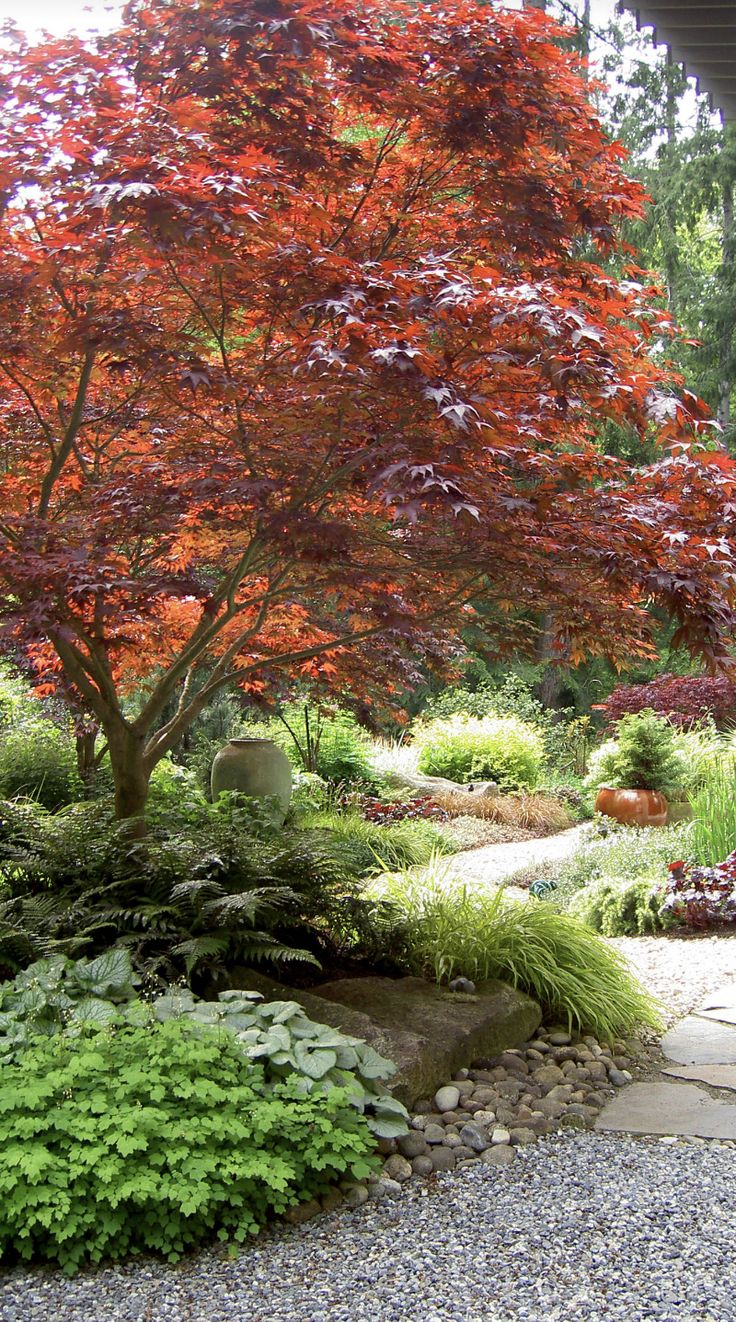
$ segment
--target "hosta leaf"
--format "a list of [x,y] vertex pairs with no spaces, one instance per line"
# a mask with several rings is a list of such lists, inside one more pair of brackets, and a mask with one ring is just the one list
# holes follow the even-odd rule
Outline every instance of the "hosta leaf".
[[121,995],[132,994],[134,985],[137,980],[134,975],[130,955],[126,949],[114,948],[88,962],[79,960],[74,968],[74,979],[82,987],[99,996],[116,994]]
[[333,1050],[311,1049],[301,1040],[294,1043],[293,1054],[299,1069],[310,1078],[317,1079],[321,1078],[331,1069],[335,1067],[337,1060],[336,1054]]
[[382,1138],[396,1138],[407,1133],[409,1127],[407,1121],[401,1117],[389,1115],[366,1115],[366,1122],[373,1133]]
[[109,1024],[119,1017],[117,1009],[113,1004],[98,997],[87,997],[76,1003],[70,1013],[70,1020],[74,1023],[83,1023],[103,1025]]
[[396,1067],[392,1062],[382,1057],[370,1046],[366,1045],[360,1053],[359,1062],[360,1072],[366,1077],[372,1079],[380,1079],[389,1077],[395,1073]]

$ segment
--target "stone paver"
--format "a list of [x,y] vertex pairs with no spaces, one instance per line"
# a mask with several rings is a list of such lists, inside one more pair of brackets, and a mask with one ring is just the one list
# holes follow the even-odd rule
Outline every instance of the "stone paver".
[[[697,1010],[680,1021],[663,1037],[662,1050],[672,1065],[663,1066],[659,1081],[636,1084],[622,1091],[606,1106],[596,1122],[596,1129],[656,1135],[672,1135],[736,1141],[736,1104],[727,1098],[729,1093],[736,1090],[736,1028],[719,1017],[736,1012],[736,984],[730,984],[718,992],[709,995]],[[712,1096],[696,1083],[702,1083],[725,1092],[726,1100]]]
[[662,1042],[662,1048],[666,1056],[675,1063],[685,1065],[736,1064],[736,1028],[706,1019],[696,1015],[689,1015],[667,1033]]
[[733,982],[711,994],[705,999],[697,1011],[699,1014],[720,1009],[731,1009],[736,1011],[736,982]]
[[716,1064],[714,1065],[675,1065],[666,1067],[661,1071],[663,1075],[689,1081],[705,1083],[711,1087],[736,1091],[736,1066],[730,1065]]
[[679,1135],[726,1140],[736,1140],[736,1104],[719,1101],[694,1085],[673,1083],[642,1083],[631,1085],[616,1096],[597,1119],[596,1129],[658,1135]]

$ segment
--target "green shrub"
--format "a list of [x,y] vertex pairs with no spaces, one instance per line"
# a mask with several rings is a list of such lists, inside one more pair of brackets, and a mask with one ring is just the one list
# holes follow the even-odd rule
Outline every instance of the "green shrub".
[[604,784],[617,788],[653,790],[672,798],[682,790],[685,780],[683,762],[677,751],[675,730],[668,722],[650,710],[624,716],[618,723],[615,740],[609,741],[593,754],[588,781],[598,787]]
[[77,771],[75,748],[71,737],[48,722],[40,722],[32,725],[22,725],[3,732],[0,736],[0,798],[30,797],[52,812],[83,797],[83,787]]
[[576,893],[570,902],[566,913],[579,919],[607,937],[654,934],[670,926],[659,914],[664,895],[662,876],[609,877],[600,878]]
[[371,764],[371,740],[351,713],[340,709],[324,710],[310,704],[294,702],[283,707],[279,717],[274,717],[265,722],[250,724],[247,729],[271,739],[283,748],[295,769],[317,775],[332,785],[377,786],[380,780]]
[[328,831],[334,847],[339,850],[340,855],[361,877],[379,872],[426,865],[435,853],[450,854],[457,850],[448,832],[428,821],[406,820],[384,825],[365,820],[359,813],[334,811],[314,814],[305,819],[310,828]]
[[183,1018],[205,1031],[217,1026],[231,1030],[247,1057],[263,1066],[265,1082],[274,1083],[298,1074],[304,1093],[340,1087],[347,1087],[351,1102],[365,1118],[373,1134],[389,1139],[407,1131],[407,1110],[386,1092],[382,1082],[394,1075],[396,1067],[361,1040],[309,1019],[297,1002],[274,1001],[266,1004],[258,991],[231,991],[221,993],[217,1001],[197,1000],[188,989],[172,988],[145,1004],[135,998],[140,980],[134,974],[128,952],[120,948],[107,951],[93,961],[74,961],[58,956],[32,965],[12,981],[0,985],[0,1065],[17,1064],[38,1036],[74,1036],[93,1028],[101,1030],[125,1023],[134,1026]]
[[262,1068],[247,1059],[231,1034],[221,1031],[204,1032],[184,1020],[80,1037],[38,1039],[17,1065],[5,1067],[0,1078],[0,1258],[58,1262],[71,1275],[81,1264],[141,1251],[161,1253],[172,1262],[204,1239],[243,1241],[272,1215],[324,1191],[332,1180],[347,1175],[363,1179],[369,1172],[373,1141],[365,1121],[349,1103],[347,1092],[339,1088],[304,1096],[297,1077],[266,1086]]
[[551,906],[532,900],[517,902],[507,900],[501,888],[472,890],[453,884],[439,864],[419,879],[403,873],[382,885],[381,894],[392,903],[403,924],[412,965],[417,973],[433,975],[441,983],[461,974],[476,981],[499,978],[527,992],[540,1002],[545,1011],[577,1028],[590,1030],[606,1040],[642,1025],[657,1027],[660,1021],[653,1002],[635,980],[623,958],[585,923],[555,911]]
[[447,778],[462,783],[478,780],[495,780],[501,788],[510,790],[534,787],[538,781],[544,754],[543,740],[538,730],[515,717],[488,717],[481,719],[457,716],[444,720],[435,720],[418,729],[416,739],[420,747],[419,770],[423,773]]

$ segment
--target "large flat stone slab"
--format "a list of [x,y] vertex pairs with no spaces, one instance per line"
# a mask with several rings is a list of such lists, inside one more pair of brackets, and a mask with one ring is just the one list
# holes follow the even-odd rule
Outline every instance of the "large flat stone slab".
[[725,1024],[736,1025],[736,1008],[724,1007],[719,1009],[707,1010],[700,1010],[696,1011],[696,1016]]
[[667,1058],[681,1065],[736,1064],[736,1028],[691,1014],[664,1035],[662,1047]]
[[676,1065],[662,1069],[664,1075],[684,1080],[705,1083],[712,1087],[732,1090],[736,1092],[736,1066],[732,1065],[715,1064],[713,1065]]
[[475,996],[457,995],[418,978],[376,978],[349,979],[322,985],[315,989],[319,996],[367,1016],[384,1032],[392,1044],[389,1054],[399,1068],[398,1084],[391,1089],[410,1103],[431,1094],[458,1069],[467,1066],[475,1059],[497,1055],[510,1046],[518,1046],[532,1035],[541,1022],[541,1009],[531,998],[500,982],[481,983]]
[[659,1135],[669,1135],[736,1140],[736,1104],[713,1100],[707,1093],[693,1085],[670,1083],[642,1083],[633,1084],[619,1092],[612,1102],[606,1106],[596,1121],[596,1130]]
[[311,1018],[368,1041],[380,1054],[396,1062],[398,1073],[387,1082],[394,1094],[409,1107],[421,1097],[430,1096],[457,1071],[480,1057],[494,1056],[531,1038],[543,1019],[540,1007],[531,998],[498,981],[479,985],[477,996],[456,995],[418,978],[393,979],[374,977],[340,980],[306,991],[289,988],[260,973],[249,969],[234,969],[230,986],[260,991],[267,1000],[296,1000]]

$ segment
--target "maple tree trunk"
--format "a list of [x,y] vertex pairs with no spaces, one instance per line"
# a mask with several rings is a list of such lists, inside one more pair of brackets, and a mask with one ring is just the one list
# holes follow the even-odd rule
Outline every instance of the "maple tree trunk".
[[80,731],[75,736],[75,745],[77,768],[81,780],[85,788],[85,794],[89,795],[97,768],[96,749],[97,729]]
[[145,834],[144,814],[149,790],[150,771],[145,762],[143,739],[125,730],[108,733],[108,745],[114,782],[116,815],[119,820],[131,820],[131,833],[135,835]]

